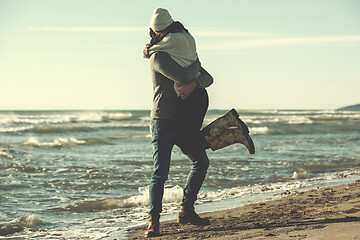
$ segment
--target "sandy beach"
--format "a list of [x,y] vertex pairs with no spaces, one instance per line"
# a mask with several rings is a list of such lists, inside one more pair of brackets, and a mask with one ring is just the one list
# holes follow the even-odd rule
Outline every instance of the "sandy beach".
[[[335,239],[360,239],[360,180],[357,180],[355,183],[325,188],[317,189],[305,192],[284,192],[284,197],[278,200],[254,204],[238,208],[216,212],[201,214],[201,216],[209,218],[211,223],[209,226],[204,226],[180,225],[173,221],[161,223],[161,236],[152,239],[277,239],[324,239],[328,240]],[[128,239],[144,239],[143,234],[147,226],[131,229]]]

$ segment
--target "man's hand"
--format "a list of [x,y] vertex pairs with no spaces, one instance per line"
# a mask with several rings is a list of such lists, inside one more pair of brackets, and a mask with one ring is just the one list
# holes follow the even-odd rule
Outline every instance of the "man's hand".
[[178,89],[178,94],[182,99],[186,99],[194,90],[198,85],[198,83],[194,80],[193,79],[190,83],[183,85]]

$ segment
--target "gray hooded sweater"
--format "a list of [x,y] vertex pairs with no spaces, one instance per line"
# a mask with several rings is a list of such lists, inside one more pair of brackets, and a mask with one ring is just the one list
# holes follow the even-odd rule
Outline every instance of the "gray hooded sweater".
[[[153,105],[150,117],[154,119],[175,119],[176,115],[177,96],[174,87],[174,82],[182,84],[186,84],[194,80],[198,83],[198,88],[205,88],[209,86],[213,83],[213,79],[211,75],[196,62],[185,68],[178,65],[166,52],[156,52],[150,56],[150,66],[153,85]],[[199,71],[201,74],[197,75]]]

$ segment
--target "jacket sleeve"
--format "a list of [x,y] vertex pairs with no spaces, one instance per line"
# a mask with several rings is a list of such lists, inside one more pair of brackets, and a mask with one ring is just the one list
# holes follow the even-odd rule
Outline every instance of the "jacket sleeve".
[[212,76],[203,68],[201,67],[200,71],[198,72],[202,73],[194,79],[198,84],[198,88],[206,88],[213,84],[213,80],[214,81]]
[[200,69],[200,65],[198,62],[194,62],[193,64],[188,67],[182,67],[173,60],[167,53],[163,52],[157,52],[153,54],[152,55],[150,59],[150,63],[153,67],[155,71],[161,74],[175,82],[182,84],[186,84],[188,83],[195,78]]

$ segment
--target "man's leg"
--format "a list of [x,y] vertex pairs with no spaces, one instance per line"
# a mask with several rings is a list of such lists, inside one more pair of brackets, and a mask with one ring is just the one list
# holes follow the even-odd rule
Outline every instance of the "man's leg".
[[187,182],[184,188],[183,193],[183,198],[178,218],[178,223],[188,223],[196,225],[206,225],[210,224],[209,219],[199,217],[196,213],[194,207],[194,203],[197,199],[197,196],[199,192],[205,178],[209,164],[209,160],[206,154],[205,149],[192,154],[187,155],[193,165],[191,170],[188,176]]
[[153,171],[149,187],[149,224],[148,228],[145,233],[145,236],[148,237],[158,236],[160,233],[159,228],[160,224],[159,220],[162,209],[162,201],[164,190],[164,184],[168,177],[171,156],[171,152],[174,144],[175,124],[173,120],[159,120],[151,119],[150,124],[150,128],[152,137],[153,155],[154,168]]
[[187,202],[193,205],[196,200],[201,187],[206,176],[207,170],[209,166],[209,160],[205,151],[206,150],[202,150],[202,151],[187,155],[190,160],[192,163],[192,167],[188,176],[186,185],[185,185],[184,189],[184,193],[182,202]]
[[168,177],[171,156],[171,152],[174,145],[174,121],[172,120],[156,119],[158,120],[151,120],[151,132],[152,136],[153,156],[153,162],[154,166],[149,188],[149,197],[150,209],[149,213],[160,213],[162,209],[162,201],[164,189],[164,184]]

